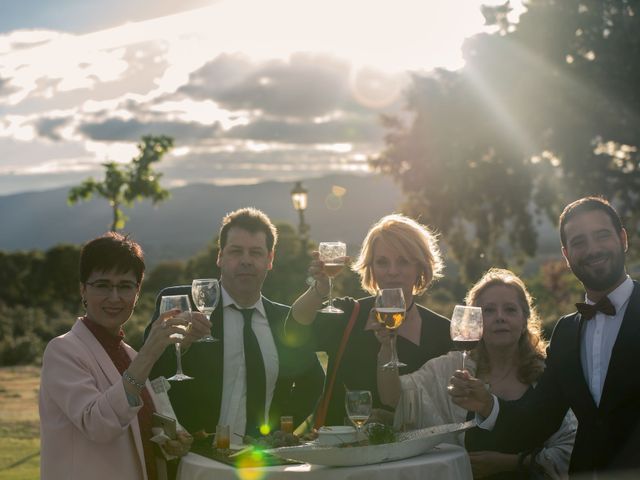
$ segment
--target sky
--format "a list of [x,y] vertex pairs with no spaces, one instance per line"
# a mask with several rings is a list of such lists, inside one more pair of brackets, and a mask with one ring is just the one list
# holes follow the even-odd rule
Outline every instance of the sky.
[[335,172],[368,172],[367,159],[383,149],[385,132],[380,123],[380,115],[402,113],[410,72],[427,73],[435,68],[457,69],[463,66],[460,49],[465,38],[486,30],[479,8],[480,0],[180,0],[0,0],[0,195],[72,185],[91,175],[99,179],[105,161],[127,162],[136,155],[136,143],[144,134],[171,135],[176,147],[157,167],[163,174],[162,184],[169,188],[195,182],[218,184],[246,184],[270,179],[295,180]]

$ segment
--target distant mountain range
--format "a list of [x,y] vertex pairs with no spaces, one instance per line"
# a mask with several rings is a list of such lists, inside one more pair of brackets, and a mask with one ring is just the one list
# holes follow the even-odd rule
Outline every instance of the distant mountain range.
[[[298,226],[298,216],[292,207],[290,192],[293,186],[291,182],[266,182],[261,184],[242,186],[218,186],[198,184],[172,189],[170,199],[155,207],[148,202],[141,202],[125,213],[130,217],[125,230],[144,246],[148,263],[152,265],[162,260],[186,259],[203,249],[217,234],[221,219],[228,212],[246,206],[254,206],[263,210],[275,221],[284,221]],[[111,222],[111,210],[105,199],[99,198],[72,206],[67,205],[66,199],[68,188],[0,196],[0,250],[8,251],[38,249],[45,250],[59,243],[80,244],[108,230]],[[306,180],[303,185],[309,190],[309,204],[304,218],[310,226],[310,236],[314,241],[341,240],[357,248],[371,224],[384,215],[398,210],[403,197],[399,188],[387,177],[349,175],[345,174]]]
[[[207,184],[193,184],[171,190],[171,198],[155,207],[148,202],[141,202],[124,212],[130,217],[125,229],[143,246],[148,265],[152,266],[163,260],[184,260],[203,250],[210,241],[216,237],[222,217],[227,213],[241,207],[254,206],[268,214],[274,222],[287,222],[298,228],[298,215],[293,208],[290,195],[293,183],[272,181],[253,185],[231,186],[215,186]],[[61,243],[81,244],[107,231],[111,223],[111,210],[105,199],[99,198],[72,206],[66,204],[68,188],[0,196],[0,250],[8,251],[37,249],[44,250]],[[310,227],[310,236],[315,242],[339,240],[349,244],[349,254],[356,254],[369,227],[382,216],[399,210],[403,199],[401,189],[388,178],[380,176],[340,174],[305,180],[303,184],[309,193],[308,208],[305,212],[305,221]],[[559,256],[559,241],[555,226],[546,219],[538,219],[538,259]]]

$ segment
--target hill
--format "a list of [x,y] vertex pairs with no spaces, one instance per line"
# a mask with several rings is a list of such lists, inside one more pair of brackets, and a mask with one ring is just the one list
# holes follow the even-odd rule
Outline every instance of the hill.
[[[232,186],[218,186],[198,184],[172,189],[170,199],[156,207],[147,202],[141,202],[125,212],[130,218],[125,230],[145,247],[148,262],[152,265],[161,260],[186,259],[199,251],[216,236],[221,219],[227,212],[246,206],[255,206],[263,210],[275,221],[283,221],[298,226],[298,217],[291,204],[290,191],[293,185],[289,182],[267,182],[254,185]],[[0,249],[8,251],[38,249],[44,250],[60,243],[80,244],[106,231],[111,222],[111,212],[105,200],[100,198],[70,207],[66,202],[67,188],[21,193],[0,197]],[[371,224],[384,215],[396,211],[402,200],[400,189],[388,178],[376,176],[336,175],[306,180],[303,185],[309,190],[309,205],[304,218],[311,228],[310,235],[314,241],[341,240],[357,248]]]

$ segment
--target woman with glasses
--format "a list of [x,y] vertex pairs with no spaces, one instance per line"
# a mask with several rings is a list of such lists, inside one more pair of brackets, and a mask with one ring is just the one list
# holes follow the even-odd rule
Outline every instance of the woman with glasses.
[[[167,312],[152,328],[147,341],[138,354],[123,341],[122,325],[130,318],[137,301],[145,268],[141,246],[125,236],[111,232],[86,243],[82,249],[80,259],[80,294],[87,313],[77,320],[70,331],[50,341],[44,353],[39,398],[41,429],[41,478],[45,480],[106,479],[120,478],[149,480],[165,478],[164,462],[158,461],[151,437],[152,416],[154,411],[154,393],[147,379],[152,366],[168,345],[178,341],[170,335],[183,332],[177,326],[188,321],[176,311]],[[185,433],[179,431],[176,440],[166,442],[162,447],[167,455],[182,456],[188,452],[192,439]],[[193,314],[191,333],[182,342],[189,342],[209,331],[208,320],[199,314]]]

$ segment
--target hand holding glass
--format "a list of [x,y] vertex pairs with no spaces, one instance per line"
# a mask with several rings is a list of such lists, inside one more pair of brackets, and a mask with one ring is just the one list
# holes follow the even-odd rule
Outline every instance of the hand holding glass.
[[385,326],[391,332],[391,360],[382,367],[385,368],[399,368],[407,365],[399,361],[396,347],[397,337],[396,330],[401,326],[404,321],[406,310],[406,306],[402,288],[393,288],[391,289],[381,289],[376,296],[375,303],[376,318],[378,322]]
[[[192,282],[191,295],[194,303],[199,311],[201,312],[209,318],[215,309],[219,301],[220,295],[220,285],[217,279],[194,279]],[[210,335],[199,338],[198,342],[215,342],[219,341]]]
[[463,354],[462,369],[464,370],[466,357],[469,351],[475,348],[482,337],[483,325],[482,309],[480,307],[456,305],[451,320],[450,325],[451,339],[453,340],[454,346],[457,350],[462,350]]
[[333,306],[333,301],[332,288],[333,278],[344,268],[347,256],[346,253],[346,245],[341,242],[321,242],[319,245],[319,258],[324,264],[324,271],[327,275],[329,279],[329,299],[327,307],[320,310],[320,312],[327,313],[344,313],[343,311]]
[[[174,309],[178,309],[182,312],[191,312],[189,297],[186,295],[170,295],[170,296],[162,296],[159,310],[161,314]],[[179,342],[175,344],[177,363],[177,370],[176,374],[169,378],[170,381],[180,381],[193,379],[194,378],[184,374],[182,370],[181,355],[181,347]],[[186,331],[189,326],[189,323],[182,325],[175,325]],[[184,335],[180,334],[173,334],[172,338],[184,338]]]
[[371,415],[372,407],[372,396],[370,391],[362,390],[348,390],[345,395],[345,409],[348,417],[356,428],[358,434]]

